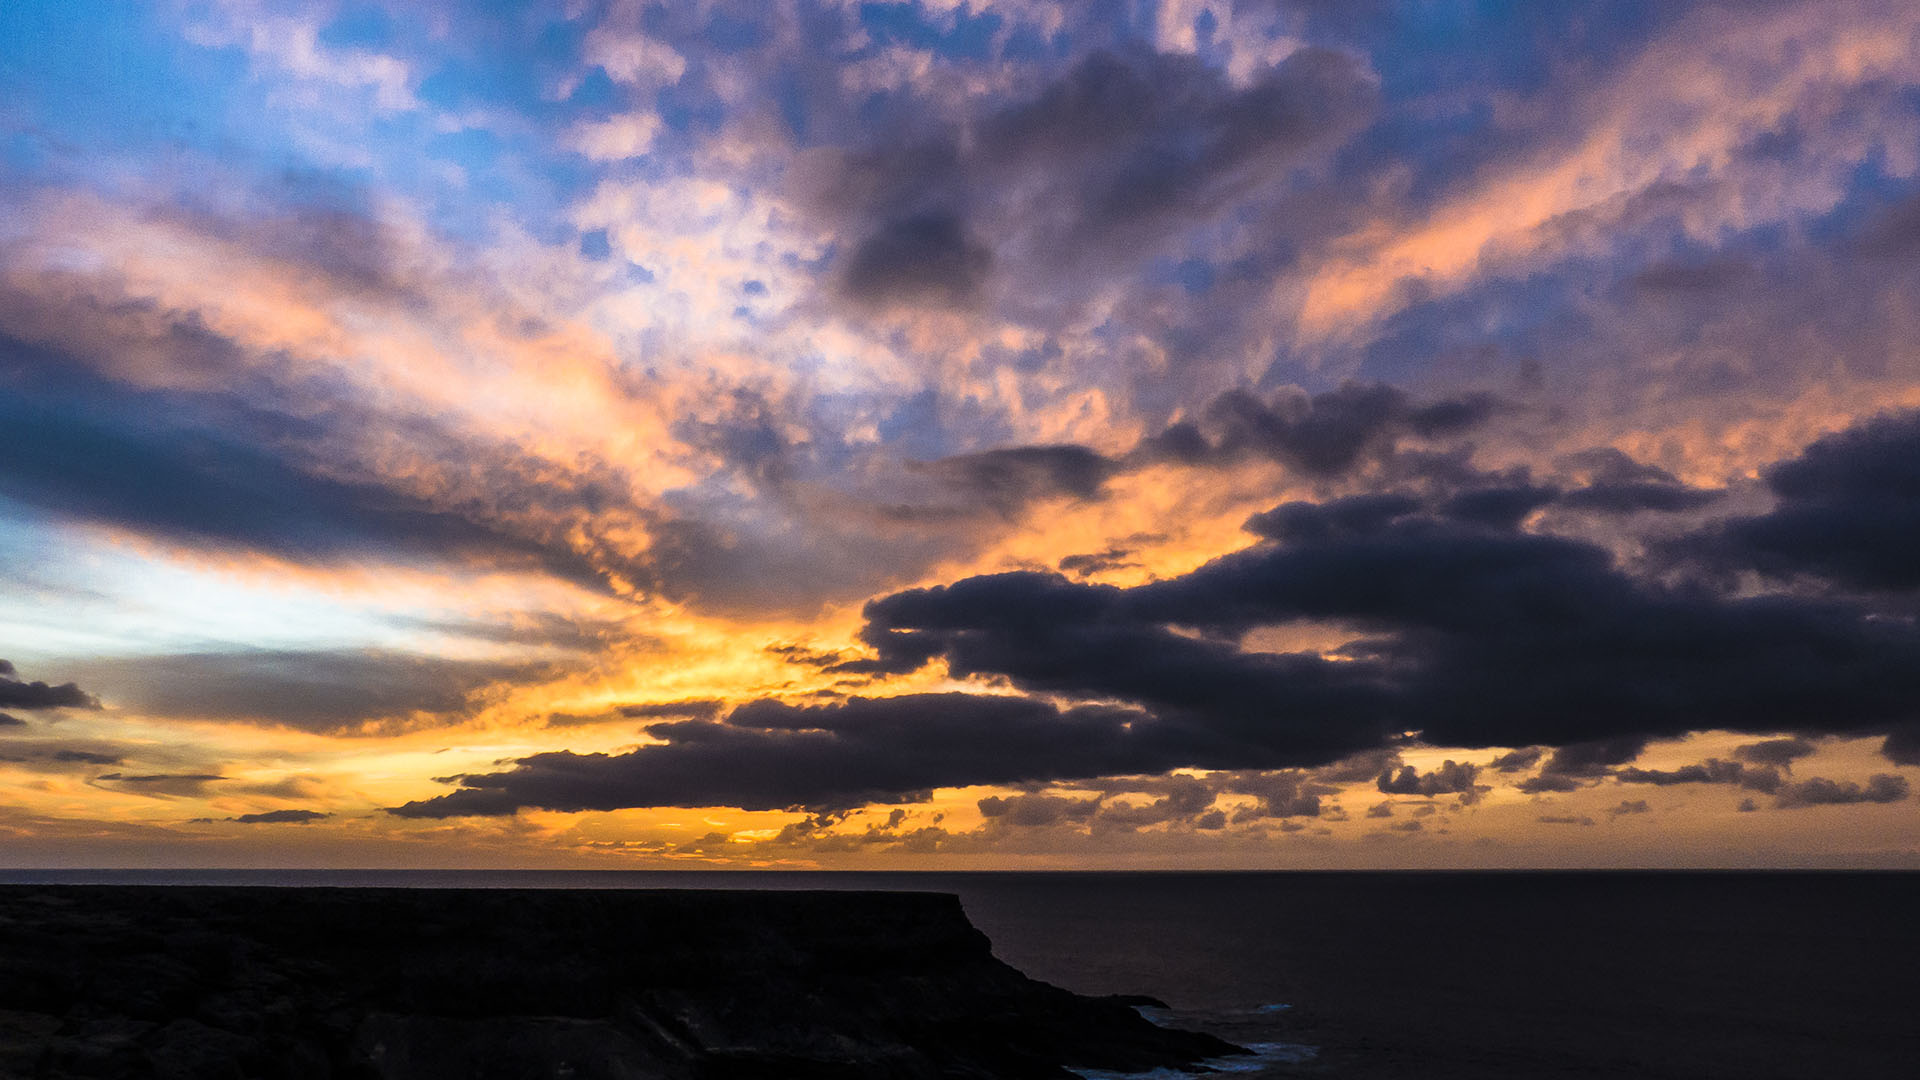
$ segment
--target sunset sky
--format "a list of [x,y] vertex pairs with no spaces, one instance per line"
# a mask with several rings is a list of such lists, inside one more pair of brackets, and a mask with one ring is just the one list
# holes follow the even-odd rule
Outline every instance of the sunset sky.
[[1167,0],[1156,2],[729,0],[380,3],[326,0],[7,0],[0,27],[0,865],[1032,868],[1088,867],[1920,866],[1920,190],[1920,6],[1908,1]]

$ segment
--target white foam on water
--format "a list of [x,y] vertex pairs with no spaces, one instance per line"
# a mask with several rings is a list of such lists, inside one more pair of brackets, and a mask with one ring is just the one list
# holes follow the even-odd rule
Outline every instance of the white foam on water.
[[[1302,1063],[1317,1057],[1317,1049],[1311,1046],[1279,1042],[1260,1042],[1245,1044],[1252,1054],[1205,1059],[1201,1064],[1216,1074],[1256,1074],[1272,1065]],[[1141,1073],[1127,1073],[1104,1070],[1068,1070],[1084,1080],[1193,1080],[1194,1073],[1172,1068],[1163,1068]]]

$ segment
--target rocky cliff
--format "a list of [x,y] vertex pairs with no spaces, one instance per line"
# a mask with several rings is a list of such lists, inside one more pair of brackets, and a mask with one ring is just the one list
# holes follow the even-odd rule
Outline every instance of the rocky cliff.
[[340,889],[84,886],[0,887],[0,1077],[359,1078],[514,1078],[760,1080],[1068,1077],[1067,1066],[1124,1070],[1187,1066],[1236,1049],[1209,1036],[1158,1029],[1119,1000],[1085,998],[1029,979],[997,959],[953,896],[909,893]]

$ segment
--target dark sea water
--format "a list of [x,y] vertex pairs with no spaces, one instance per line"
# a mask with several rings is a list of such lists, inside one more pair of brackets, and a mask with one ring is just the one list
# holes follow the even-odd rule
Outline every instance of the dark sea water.
[[1034,977],[1088,994],[1148,994],[1170,1004],[1158,1021],[1209,1030],[1261,1053],[1215,1064],[1239,1076],[1433,1080],[1464,1077],[1623,1078],[1899,1078],[1920,1076],[1920,873],[1086,873],[928,874],[717,872],[280,871],[0,871],[3,880],[451,887],[874,889],[956,892],[1002,958]]

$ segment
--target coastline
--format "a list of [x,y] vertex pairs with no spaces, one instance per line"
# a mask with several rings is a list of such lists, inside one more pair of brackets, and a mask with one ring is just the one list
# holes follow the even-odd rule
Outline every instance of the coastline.
[[1186,1067],[1239,1049],[1212,1036],[1157,1027],[1123,1000],[1086,997],[1030,979],[998,959],[952,895],[908,892],[499,889],[254,888],[242,886],[0,885],[0,1076],[383,1078],[556,1075],[586,1078],[961,1077],[1065,1080],[1069,1067],[1124,1072]]

